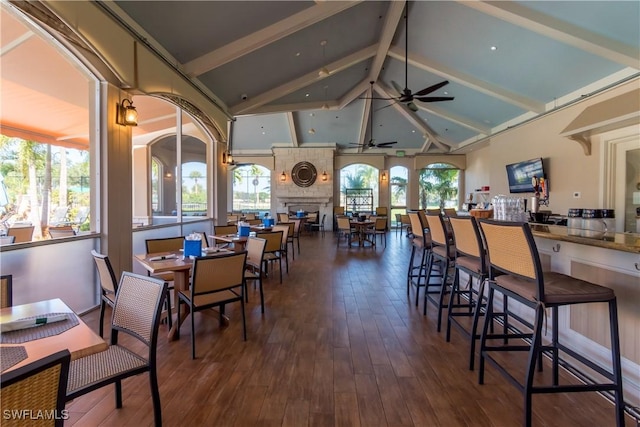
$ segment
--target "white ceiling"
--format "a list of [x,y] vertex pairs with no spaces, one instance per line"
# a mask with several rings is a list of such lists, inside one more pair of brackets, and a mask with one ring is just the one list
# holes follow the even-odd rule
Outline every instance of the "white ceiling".
[[[518,1],[504,2],[413,1],[409,3],[408,37],[406,41],[404,2],[369,1],[124,1],[96,3],[113,11],[125,23],[222,102],[236,119],[232,140],[235,153],[270,153],[273,146],[303,147],[335,144],[343,153],[363,150],[349,144],[369,142],[369,108],[374,108],[373,133],[376,142],[399,141],[389,149],[376,148],[375,152],[462,152],[492,134],[638,74],[640,67],[640,1]],[[420,108],[415,114],[403,104],[362,98],[370,95],[370,81],[374,81],[374,97],[396,96],[393,81],[405,87],[405,40],[409,45],[408,88],[415,92],[447,79],[451,83],[429,95],[456,97],[452,102],[416,103]],[[8,44],[22,34],[8,34],[3,21],[2,38],[3,65]],[[325,78],[318,71],[325,66],[331,73]]]

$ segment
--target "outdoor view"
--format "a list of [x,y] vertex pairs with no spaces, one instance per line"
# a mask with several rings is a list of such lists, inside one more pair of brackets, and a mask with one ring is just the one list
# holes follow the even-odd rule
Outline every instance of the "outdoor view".
[[33,241],[49,237],[46,229],[50,226],[70,226],[76,231],[89,231],[90,184],[89,171],[89,151],[73,149],[0,135],[0,202],[1,234],[6,234],[9,227],[34,226]]
[[271,203],[271,174],[268,168],[257,165],[237,166],[232,172],[233,190],[233,212],[258,212],[262,217],[265,213],[270,211]]
[[398,226],[399,220],[398,215],[405,214],[407,206],[407,191],[408,169],[401,166],[395,166],[390,169],[390,191],[391,203],[390,208],[391,222],[391,226],[394,227]]
[[[341,206],[345,206],[347,212],[372,212],[379,205],[378,194],[378,188],[379,170],[373,167],[365,164],[354,164],[346,167],[341,170],[340,179],[340,200]],[[350,198],[348,192],[352,195]]]
[[419,209],[450,208],[457,208],[458,204],[458,184],[459,170],[452,166],[447,164],[431,164],[425,169],[420,170],[419,175]]

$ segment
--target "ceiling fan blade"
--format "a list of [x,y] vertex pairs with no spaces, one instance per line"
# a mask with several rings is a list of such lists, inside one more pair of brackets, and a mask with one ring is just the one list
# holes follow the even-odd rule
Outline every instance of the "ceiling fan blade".
[[414,94],[414,96],[423,96],[433,92],[439,89],[448,84],[449,84],[449,81],[445,80],[445,81],[439,83],[428,87],[419,91]]
[[432,102],[449,101],[454,100],[454,97],[416,97],[413,99],[423,102]]
[[379,143],[375,146],[379,147],[385,147],[390,146],[398,143],[396,142],[398,141],[390,141],[392,142],[387,142]]

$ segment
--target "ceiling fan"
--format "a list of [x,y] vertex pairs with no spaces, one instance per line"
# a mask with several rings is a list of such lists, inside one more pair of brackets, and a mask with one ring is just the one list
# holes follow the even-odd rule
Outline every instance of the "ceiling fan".
[[[369,149],[370,148],[383,147],[387,147],[392,145],[397,144],[397,141],[385,142],[380,143],[376,143],[373,137],[373,104],[369,106],[370,114],[369,120],[370,130],[370,140],[366,143],[362,144],[354,143],[349,144],[352,145],[357,146]],[[374,82],[372,80],[370,83],[373,91],[373,86]]]
[[397,97],[385,98],[374,98],[372,99],[391,100],[406,104],[411,111],[418,111],[418,108],[414,102],[415,101],[426,102],[432,102],[449,101],[454,100],[454,97],[426,96],[450,83],[446,80],[423,89],[414,93],[408,88],[408,11],[409,5],[407,0],[405,7],[405,85],[404,90],[399,84],[394,81],[390,81],[399,94]]
[[231,141],[231,135],[229,135],[227,150],[223,152],[222,158],[222,162],[232,169],[236,168],[235,167],[252,165],[254,163],[241,163],[236,161],[233,156],[231,150],[232,150]]

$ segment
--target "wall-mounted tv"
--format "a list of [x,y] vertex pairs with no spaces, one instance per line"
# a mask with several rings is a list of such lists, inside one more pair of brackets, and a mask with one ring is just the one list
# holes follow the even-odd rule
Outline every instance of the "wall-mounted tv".
[[534,176],[538,178],[546,178],[542,160],[541,158],[537,158],[517,163],[506,165],[507,174],[510,193],[534,193],[535,191],[532,183],[532,179]]

